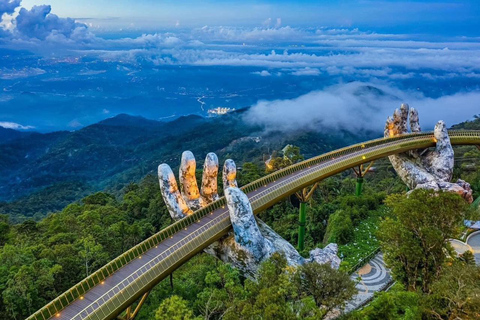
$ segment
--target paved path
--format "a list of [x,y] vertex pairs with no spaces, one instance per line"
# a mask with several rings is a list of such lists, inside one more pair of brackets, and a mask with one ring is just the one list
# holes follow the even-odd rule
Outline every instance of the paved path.
[[472,249],[474,254],[475,260],[477,265],[480,265],[480,232],[473,235],[468,238],[468,244]]
[[383,260],[383,254],[380,252],[368,263],[351,275],[352,280],[356,281],[360,276],[361,280],[357,283],[358,294],[349,302],[347,304],[344,310],[345,314],[362,306],[372,298],[375,292],[383,291],[390,284],[392,280],[389,269],[387,269]]
[[450,243],[458,255],[464,254],[467,251],[472,251],[473,253],[473,249],[466,243],[456,239],[452,239],[451,238]]

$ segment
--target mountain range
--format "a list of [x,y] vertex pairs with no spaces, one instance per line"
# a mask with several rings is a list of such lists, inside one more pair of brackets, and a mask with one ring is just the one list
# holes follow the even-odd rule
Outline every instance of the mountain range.
[[121,114],[73,132],[62,131],[43,134],[39,133],[29,133],[6,129],[0,130],[0,213],[8,214],[13,221],[19,222],[29,218],[40,219],[50,212],[56,211],[92,192],[104,190],[117,194],[130,183],[138,181],[147,174],[155,173],[158,165],[165,162],[171,165],[175,172],[178,167],[183,150],[191,150],[197,159],[199,169],[207,152],[217,152],[221,163],[228,158],[232,158],[240,165],[246,161],[261,163],[274,151],[282,149],[286,144],[296,144],[307,158],[334,149],[378,136],[378,132],[351,133],[347,131],[338,131],[334,133],[325,133],[300,130],[287,134],[280,132],[264,132],[261,127],[251,125],[244,121],[243,114],[248,109],[242,109],[219,117],[207,118],[192,115],[182,117],[170,122],[156,121],[137,116]]

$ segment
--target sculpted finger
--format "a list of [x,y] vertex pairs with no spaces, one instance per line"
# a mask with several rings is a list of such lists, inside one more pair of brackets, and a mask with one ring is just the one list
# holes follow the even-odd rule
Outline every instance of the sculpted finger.
[[234,161],[230,159],[227,159],[224,164],[223,171],[223,175],[222,177],[224,190],[225,190],[230,187],[238,187],[238,185],[236,179],[236,166]]
[[181,195],[178,189],[177,183],[173,173],[170,167],[166,164],[161,164],[158,168],[158,176],[160,187],[161,193],[168,210],[171,216],[174,220],[178,220],[192,213],[193,213],[188,207],[185,201]]
[[409,113],[410,125],[411,132],[414,133],[421,132],[421,128],[419,122],[419,117],[418,112],[415,108],[411,108]]
[[434,135],[436,142],[436,146],[435,151],[427,154],[424,159],[424,163],[427,170],[441,181],[448,182],[452,179],[454,163],[454,153],[445,123],[443,121],[439,121],[436,125],[434,131]]
[[193,153],[189,151],[184,151],[182,155],[181,163],[179,171],[180,189],[183,197],[191,210],[195,211],[203,207],[204,205],[203,199],[200,196],[195,174],[196,168],[196,162]]
[[395,136],[395,132],[394,130],[395,126],[392,117],[388,117],[386,123],[384,133],[384,137],[393,137]]
[[235,241],[252,253],[255,258],[259,260],[263,257],[265,253],[271,249],[272,244],[264,238],[254,217],[252,208],[248,198],[239,188],[233,187],[225,189],[225,194],[235,238]]
[[218,158],[215,153],[209,153],[206,157],[204,164],[201,190],[201,194],[206,204],[208,204],[218,199],[219,198],[218,193],[217,179],[219,166]]
[[404,134],[408,132],[407,128],[408,114],[409,107],[408,104],[402,104],[400,109],[396,109],[393,116],[394,128],[395,134]]

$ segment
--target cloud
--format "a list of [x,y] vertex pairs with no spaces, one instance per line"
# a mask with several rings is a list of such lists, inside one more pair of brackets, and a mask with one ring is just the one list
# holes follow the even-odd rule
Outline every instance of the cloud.
[[[85,58],[101,59],[137,65],[150,64],[155,66],[168,65],[209,66],[243,66],[269,70],[258,75],[266,76],[277,73],[275,69],[284,70],[295,76],[314,76],[322,74],[343,78],[370,81],[374,79],[403,80],[417,77],[430,81],[461,78],[480,78],[480,43],[475,38],[444,38],[440,41],[428,41],[420,36],[412,36],[400,34],[380,34],[372,32],[363,32],[358,29],[307,28],[281,27],[281,18],[265,20],[265,27],[246,28],[221,26],[196,28],[191,30],[176,28],[172,32],[145,34],[135,38],[105,39],[94,35],[87,25],[70,18],[61,18],[51,12],[51,6],[41,5],[28,10],[22,7],[9,33],[0,28],[0,44],[12,49],[25,49],[42,54],[59,57],[63,54]],[[14,7],[19,5],[19,1],[0,0],[0,7],[11,12]]]
[[19,7],[22,0],[0,0],[0,17],[4,14],[12,14],[15,10],[18,6]]
[[25,125],[27,126],[12,122],[0,122],[0,127],[7,128],[5,129],[23,130],[28,130],[36,128],[33,126]]
[[382,132],[386,118],[393,113],[394,109],[399,107],[401,103],[408,103],[419,110],[421,123],[424,129],[431,129],[438,120],[445,120],[449,126],[470,118],[480,111],[480,92],[459,93],[435,98],[427,98],[416,92],[402,91],[391,86],[359,82],[353,82],[329,87],[324,90],[310,92],[294,99],[265,101],[260,101],[249,109],[245,116],[245,120],[250,123],[263,126],[266,131],[282,131],[313,130],[318,131],[337,130],[341,129],[355,132],[367,129]]
[[280,28],[282,23],[282,19],[281,18],[277,18],[276,21],[275,28]]
[[300,69],[292,72],[291,74],[297,76],[317,76],[321,74],[320,70],[315,68],[305,67],[307,68]]
[[76,119],[73,120],[68,123],[68,127],[70,127],[75,129],[85,126],[81,123]]
[[260,75],[260,76],[264,77],[271,76],[271,73],[270,72],[266,70],[261,70],[263,71],[252,72],[252,74]]
[[17,70],[18,69],[8,69],[6,68],[0,69],[0,79],[7,80],[25,78],[45,74],[46,72],[45,70],[38,68],[33,68],[25,67],[25,68]]
[[56,15],[51,13],[51,6],[47,5],[41,5],[39,6],[33,6],[31,10],[21,8],[18,15],[15,20],[16,26],[16,31],[23,36],[30,38],[35,38],[41,40],[56,38],[59,39],[79,38],[81,33],[86,32],[87,28],[86,24],[75,22],[75,19],[67,18],[60,18]]

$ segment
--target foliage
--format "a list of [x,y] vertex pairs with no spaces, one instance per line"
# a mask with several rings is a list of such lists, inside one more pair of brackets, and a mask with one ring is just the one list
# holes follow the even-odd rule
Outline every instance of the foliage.
[[237,181],[240,187],[241,186],[245,186],[245,185],[261,178],[264,174],[260,167],[254,163],[250,162],[247,162],[242,165],[242,170],[239,170],[237,174]]
[[371,211],[369,217],[358,224],[354,229],[353,234],[353,238],[349,243],[339,246],[339,255],[342,259],[341,269],[348,270],[356,265],[376,249],[380,246],[376,235],[379,225],[386,214],[385,207],[381,207],[375,211]]
[[304,156],[300,154],[300,148],[296,146],[291,145],[287,145],[284,149],[283,153],[283,157],[274,157],[270,159],[267,163],[266,172],[270,173],[287,167],[293,164],[304,160]]
[[333,214],[329,217],[327,230],[326,230],[324,243],[329,243],[333,242],[341,245],[345,244],[349,242],[353,239],[353,235],[354,231],[353,224],[349,214],[345,211],[339,210]]
[[327,312],[336,307],[343,307],[346,302],[354,296],[357,292],[355,284],[346,273],[334,269],[328,264],[309,263],[304,265],[299,268],[296,279],[300,288],[306,293],[313,297],[317,306],[322,308]]
[[170,223],[171,219],[161,199],[156,179],[148,176],[143,182],[128,189],[122,202],[117,201],[113,196],[105,193],[97,193],[85,198],[79,203],[71,204],[59,213],[52,214],[40,222],[28,220],[18,225],[10,225],[5,216],[0,216],[0,227],[3,232],[0,239],[3,243],[0,249],[0,315],[0,319],[23,319],[44,305],[94,271],[123,252]]
[[454,237],[463,221],[463,214],[466,205],[463,199],[456,194],[441,192],[437,193],[431,190],[415,190],[408,196],[395,195],[387,198],[386,203],[392,209],[393,217],[388,217],[381,223],[378,235],[387,265],[392,269],[394,278],[403,284],[410,290],[420,289],[424,292],[429,292],[431,283],[439,274],[446,258],[445,254],[448,244],[447,239]]
[[166,299],[161,303],[155,314],[155,320],[171,319],[172,320],[192,320],[194,319],[192,310],[187,307],[187,302],[178,296],[175,295]]
[[455,260],[448,263],[442,270],[438,278],[435,278],[431,286],[430,292],[424,294],[421,290],[413,291],[405,291],[403,284],[397,283],[390,291],[378,293],[373,301],[367,306],[361,310],[353,312],[345,317],[345,320],[404,319],[418,320],[423,319],[478,319],[480,314],[480,267],[465,263],[459,260]]
[[[154,288],[139,315],[138,320],[150,319],[157,310],[152,307],[172,296],[180,296],[186,303],[186,309],[192,309],[194,315],[199,316],[203,319],[226,319],[230,320],[251,319],[322,319],[328,308],[337,303],[342,304],[349,295],[343,294],[336,296],[340,292],[350,292],[353,285],[348,276],[327,266],[321,268],[322,272],[312,268],[306,269],[287,266],[286,259],[282,255],[276,254],[262,264],[259,270],[257,279],[245,279],[241,277],[237,270],[205,254],[199,254],[175,272],[173,289],[169,287],[168,282],[164,281]],[[307,276],[321,283],[328,283],[332,290],[321,294],[317,294],[319,308],[312,293],[306,285],[306,281],[299,281]],[[339,280],[333,282],[330,277]]]
[[373,301],[363,309],[358,311],[355,311],[345,317],[345,320],[375,320],[379,319],[400,320],[421,320],[422,318],[423,310],[421,304],[421,296],[416,292],[403,291],[403,286],[396,284],[390,291],[378,293]]
[[[51,212],[55,212],[95,191],[106,191],[118,197],[126,186],[133,181],[138,182],[147,174],[155,173],[159,164],[163,162],[170,164],[175,172],[179,165],[181,152],[188,149],[195,153],[199,166],[208,152],[216,152],[221,163],[228,158],[234,159],[240,168],[244,162],[250,162],[263,165],[262,155],[291,143],[298,146],[310,157],[354,143],[374,138],[376,134],[369,132],[359,134],[340,130],[332,133],[310,132],[299,132],[282,137],[276,133],[261,133],[261,129],[243,121],[243,109],[217,118],[204,118],[194,115],[182,117],[170,122],[161,122],[125,115],[120,115],[73,132],[57,132],[45,134],[33,133],[0,144],[0,214],[8,214],[12,222],[19,223],[32,218],[37,222]],[[242,186],[254,177],[238,179]]]
[[480,267],[462,262],[456,261],[444,267],[440,276],[431,286],[431,294],[425,298],[426,312],[435,318],[448,319],[478,319],[480,316]]

